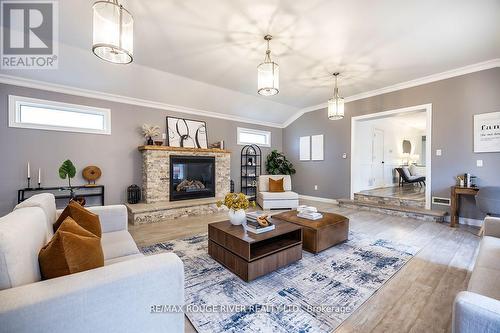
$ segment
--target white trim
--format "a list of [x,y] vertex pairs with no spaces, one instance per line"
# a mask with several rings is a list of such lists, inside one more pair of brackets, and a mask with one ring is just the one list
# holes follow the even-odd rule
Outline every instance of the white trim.
[[[261,147],[271,147],[271,132],[269,131],[262,130],[237,127],[237,144],[240,145],[247,145],[254,144]],[[240,141],[240,136],[241,132],[258,135],[264,135],[266,138],[266,143],[264,144],[260,144],[253,142],[246,142]]]
[[[111,135],[111,110],[109,109],[93,107],[88,106],[58,102],[49,100],[38,99],[21,96],[9,95],[8,98],[9,103],[8,110],[8,126],[14,128],[34,129],[43,130],[59,131],[81,133]],[[21,106],[30,106],[48,109],[48,110],[61,111],[102,116],[103,121],[102,123],[103,129],[92,129],[81,127],[74,127],[42,124],[38,123],[27,123],[21,121]]]
[[[459,224],[472,226],[479,227],[483,226],[483,224],[484,220],[478,219],[467,218],[463,217],[459,217]],[[445,216],[445,221],[449,223],[451,219],[452,218],[448,215],[449,216]]]
[[373,118],[381,118],[390,116],[395,114],[425,110],[426,114],[426,190],[425,194],[426,200],[426,209],[431,209],[432,204],[431,203],[432,176],[431,172],[432,150],[432,104],[425,104],[397,109],[357,116],[351,118],[351,144],[350,183],[350,197],[352,201],[354,197],[353,178],[355,165],[352,160],[353,156],[355,156],[355,137],[356,127],[355,125],[357,121]]
[[307,200],[311,200],[321,202],[336,204],[338,204],[338,201],[334,199],[319,197],[305,195],[299,194],[299,199]]
[[93,90],[79,88],[63,85],[37,80],[23,78],[4,74],[0,74],[0,83],[30,88],[90,98],[104,100],[113,102],[133,105],[157,109],[198,115],[220,119],[224,119],[239,122],[278,128],[283,128],[282,124],[257,120],[244,117],[235,116],[216,112],[198,109],[141,99],[120,95],[101,92]]
[[[472,73],[493,68],[500,67],[500,57],[482,62],[431,75],[404,82],[373,90],[353,95],[345,98],[345,103],[367,98],[387,93],[405,89],[417,86],[442,80],[454,77]],[[287,127],[296,120],[306,113],[321,110],[327,108],[328,104],[327,102],[316,105],[307,107],[306,107],[298,111],[283,123],[283,127]]]

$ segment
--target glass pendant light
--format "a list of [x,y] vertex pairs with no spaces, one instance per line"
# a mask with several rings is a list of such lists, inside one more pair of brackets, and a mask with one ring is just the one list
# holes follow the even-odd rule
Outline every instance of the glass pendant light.
[[339,96],[339,91],[337,85],[337,79],[339,75],[339,73],[334,73],[333,75],[335,79],[335,83],[334,94],[333,98],[329,99],[328,102],[328,118],[331,120],[338,120],[343,119],[344,115],[344,98]]
[[97,57],[110,62],[120,64],[127,64],[133,62],[133,30],[134,20],[131,14],[123,6],[118,3],[118,0],[109,0],[105,1],[98,1],[93,4],[93,44],[92,51]]
[[269,46],[270,41],[273,37],[270,35],[266,35],[263,39],[267,41],[267,46],[266,55],[263,63],[257,66],[258,72],[258,94],[265,96],[270,96],[275,95],[279,93],[279,65],[271,60],[271,52]]

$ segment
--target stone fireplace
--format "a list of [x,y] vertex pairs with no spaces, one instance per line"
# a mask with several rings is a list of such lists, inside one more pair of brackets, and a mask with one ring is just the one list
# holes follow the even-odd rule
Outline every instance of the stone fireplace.
[[230,152],[219,149],[204,149],[158,146],[142,146],[138,148],[142,155],[143,165],[143,203],[135,204],[127,204],[130,222],[136,224],[160,222],[186,216],[207,214],[219,211],[215,204],[217,200],[224,197],[230,190]]

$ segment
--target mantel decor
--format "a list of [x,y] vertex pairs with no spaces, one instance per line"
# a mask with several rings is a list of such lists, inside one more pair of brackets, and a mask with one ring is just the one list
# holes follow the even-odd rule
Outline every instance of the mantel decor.
[[167,117],[167,145],[174,147],[203,148],[208,148],[208,143],[206,123],[204,121],[200,121],[173,117]]

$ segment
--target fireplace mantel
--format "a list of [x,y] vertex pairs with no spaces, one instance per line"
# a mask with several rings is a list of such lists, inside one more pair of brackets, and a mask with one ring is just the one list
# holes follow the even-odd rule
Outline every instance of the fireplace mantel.
[[175,147],[165,146],[145,145],[143,146],[139,146],[138,149],[140,151],[150,150],[165,151],[187,152],[200,153],[220,153],[229,154],[231,153],[227,150],[213,148],[209,149],[199,148]]

